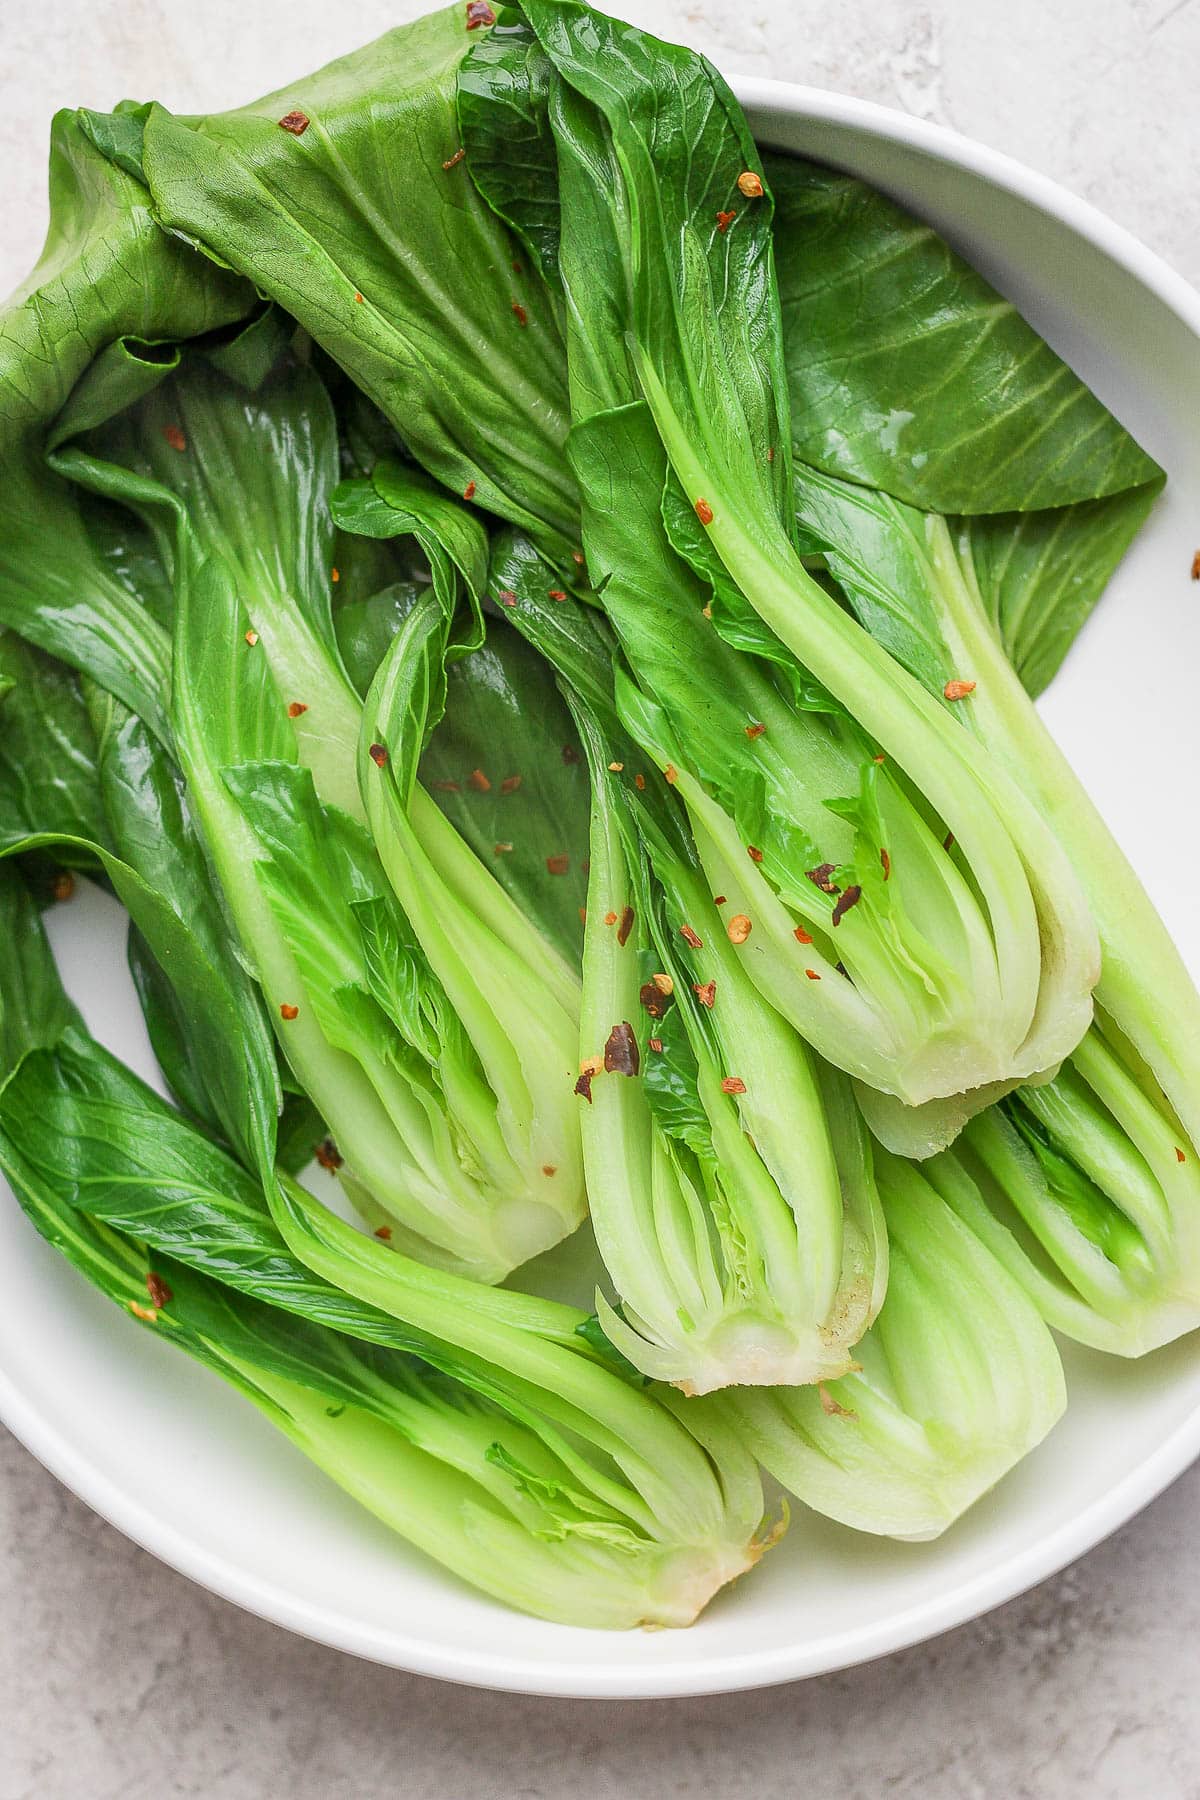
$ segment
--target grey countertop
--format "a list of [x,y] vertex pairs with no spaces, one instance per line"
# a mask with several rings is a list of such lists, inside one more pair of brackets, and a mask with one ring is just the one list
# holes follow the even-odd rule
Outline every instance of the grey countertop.
[[[0,1800],[112,1800],[140,1791],[217,1800],[377,1800],[401,1794],[413,1800],[718,1800],[870,1800],[919,1794],[925,1800],[1193,1799],[1200,1791],[1200,1717],[1194,1697],[1200,1621],[1200,1470],[1194,1470],[1113,1540],[1028,1596],[933,1643],[849,1673],[756,1694],[635,1704],[538,1700],[456,1689],[359,1663],[247,1616],[160,1565],[110,1529],[0,1432]],[[624,15],[704,48],[728,71],[768,74],[863,96],[957,127],[1051,174],[1133,229],[1191,279],[1200,281],[1200,5],[1191,0],[753,0],[624,0]],[[361,0],[352,8],[292,0],[9,0],[0,17],[0,292],[26,273],[44,231],[45,143],[56,104],[110,105],[127,92],[191,111],[232,103],[279,84],[427,7],[419,0]]]

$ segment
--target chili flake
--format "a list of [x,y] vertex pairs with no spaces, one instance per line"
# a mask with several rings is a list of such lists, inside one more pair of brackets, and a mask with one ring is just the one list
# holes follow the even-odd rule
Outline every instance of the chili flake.
[[289,1022],[294,1020],[298,1017],[299,1011],[298,1006],[288,1003],[282,1003],[279,1008],[280,1014],[282,1019]]
[[794,931],[793,935],[798,942],[804,945],[810,945],[814,941],[812,937],[803,926],[797,926]]
[[392,1227],[384,1225],[375,1229],[374,1235],[379,1239],[385,1242],[390,1241],[392,1234]]
[[331,1172],[335,1171],[342,1166],[344,1160],[337,1148],[333,1139],[328,1136],[314,1147],[313,1155],[315,1159],[321,1167]]
[[145,1306],[135,1301],[128,1301],[128,1308],[134,1316],[150,1324],[156,1323],[158,1318],[157,1310]]
[[727,1094],[734,1095],[744,1094],[747,1090],[745,1082],[740,1077],[724,1077],[721,1082],[721,1091]]
[[599,1055],[594,1055],[582,1060],[580,1066],[581,1073],[587,1075],[594,1075],[600,1073],[603,1068],[603,1057]]
[[567,598],[566,591],[559,589],[548,590],[548,597],[554,601],[559,602],[564,602]]
[[582,567],[585,562],[585,558],[584,553],[580,550],[573,550],[572,555],[573,561],[578,565]]
[[674,983],[672,977],[668,974],[660,972],[654,974],[651,978],[659,993],[665,996],[672,996],[674,989]]
[[1186,1156],[1182,1149],[1176,1146],[1175,1151],[1177,1162],[1182,1164],[1182,1163],[1186,1162]]
[[630,936],[635,920],[635,911],[633,907],[627,904],[623,909],[617,931],[617,941],[620,946],[624,947]]
[[591,1088],[593,1077],[592,1071],[586,1070],[579,1075],[574,1087],[574,1093],[585,1099],[589,1104],[593,1104]]
[[744,171],[737,177],[737,186],[743,195],[750,198],[761,197],[764,191],[762,180],[758,174],[751,171]]
[[[370,745],[368,754],[377,767],[383,768],[388,763],[388,753],[385,746],[377,742]],[[458,783],[439,783],[435,785],[449,787],[458,792]]]
[[145,1278],[146,1287],[150,1298],[155,1308],[160,1310],[166,1307],[173,1298],[173,1292],[169,1285],[160,1275],[153,1271],[148,1271]]
[[806,876],[819,890],[828,895],[836,895],[841,891],[831,878],[836,865],[829,863],[824,863],[813,869],[805,872]]
[[287,714],[289,718],[294,720],[308,711],[308,704],[296,701],[292,701],[287,708]]
[[767,728],[765,723],[757,722],[746,726],[745,731],[746,736],[751,740],[759,738],[766,733]]
[[890,855],[887,849],[881,847],[880,852],[880,860],[883,872],[883,877],[885,881],[890,880],[891,866],[891,862]]
[[468,785],[478,792],[487,792],[491,790],[491,782],[484,772],[477,767],[468,774]]
[[494,849],[493,853],[498,856],[504,854],[511,853],[513,849],[513,842],[507,842],[499,841],[494,844]]
[[725,904],[727,897],[722,894],[720,895],[714,895],[714,905],[721,906]]
[[817,981],[821,979],[820,973],[810,968],[806,968],[805,973],[807,978],[814,981]]
[[52,883],[52,894],[54,899],[59,902],[65,902],[71,899],[75,891],[75,876],[69,871],[64,869],[57,872]]
[[504,606],[513,607],[517,606],[517,597],[514,591],[508,590],[499,590],[498,597]]
[[354,295],[355,303],[360,304],[364,304],[364,297],[361,291],[356,290]]
[[474,480],[470,480],[467,484],[463,491],[463,499],[469,501],[474,497],[476,490],[476,484]]
[[466,9],[466,28],[469,32],[483,26],[489,26],[495,23],[495,15],[487,0],[469,0]]
[[545,859],[545,865],[548,873],[558,876],[566,874],[569,867],[569,857],[565,854],[555,854]]
[[661,1054],[663,1049],[663,1041],[659,1038],[653,1037],[648,1039],[648,1047],[657,1054]]
[[1191,567],[1191,576],[1192,580],[1200,580],[1200,550],[1197,550],[1193,557]]
[[695,949],[703,947],[703,941],[690,925],[684,924],[679,927],[680,934],[688,945]]
[[714,512],[712,507],[706,499],[700,498],[694,502],[694,509],[701,524],[707,527],[712,524],[714,517]]
[[664,770],[664,777],[669,785],[675,785],[678,779],[678,771],[676,767],[673,763],[668,762]]
[[860,885],[854,884],[847,887],[837,900],[834,907],[831,920],[832,926],[836,928],[845,914],[859,902],[862,896],[862,890]]
[[947,852],[952,849],[956,840],[955,839],[953,832],[948,832],[943,842],[942,848]]
[[752,928],[752,923],[748,916],[738,913],[729,920],[727,927],[727,933],[731,942],[736,945],[742,944],[749,938]]
[[640,1061],[636,1037],[632,1025],[627,1021],[623,1021],[612,1028],[604,1050],[604,1068],[606,1072],[616,1072],[632,1077],[639,1073]]
[[882,753],[878,753],[873,758],[874,765],[881,765],[885,763],[886,759],[885,755]]
[[604,922],[607,927],[616,924],[618,915],[615,911],[608,911],[605,916]]
[[523,328],[527,326],[528,320],[528,314],[526,308],[517,301],[512,301],[512,311],[519,326]]
[[724,235],[736,217],[736,211],[718,211],[716,215],[717,228],[719,233]]
[[667,1009],[667,996],[660,991],[652,980],[642,985],[639,991],[639,1002],[652,1019],[662,1019]]
[[608,766],[610,772],[622,772],[625,768],[623,762],[617,761],[611,761]]
[[244,640],[248,646],[253,647],[259,642],[259,634],[252,627],[244,633]]
[[331,568],[331,581],[336,584],[340,581],[340,572],[336,566]]
[[756,846],[747,846],[747,854],[753,863],[760,864],[764,859],[764,852]]
[[293,110],[286,114],[277,121],[278,126],[289,133],[298,137],[302,135],[309,125],[310,121],[306,114],[298,110]]
[[769,464],[773,464],[776,457],[776,451],[774,445],[768,447],[766,454],[766,458]]
[[645,791],[646,783],[644,774],[639,773],[635,775],[635,786],[638,791]]
[[451,157],[445,160],[442,165],[444,171],[448,171],[457,166],[460,162],[464,160],[466,153],[465,147],[460,146]]
[[551,1177],[555,1175],[557,1170],[555,1165],[546,1164],[542,1166],[542,1172],[544,1176]]
[[955,702],[968,696],[976,689],[977,683],[972,679],[952,679],[945,684],[943,691],[946,701]]
[[705,984],[693,984],[693,990],[700,1004],[710,1010],[715,1006],[716,982],[714,978]]
[[164,428],[162,434],[169,447],[178,452],[186,451],[187,443],[185,432],[176,424],[170,424]]
[[504,778],[500,785],[500,791],[502,795],[511,794],[519,789],[522,783],[522,777],[518,774]]

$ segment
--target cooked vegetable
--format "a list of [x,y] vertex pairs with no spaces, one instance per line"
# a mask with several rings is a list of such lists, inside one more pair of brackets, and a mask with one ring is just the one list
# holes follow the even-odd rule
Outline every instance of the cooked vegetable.
[[[863,1531],[920,1538],[940,1532],[1044,1437],[1066,1401],[1052,1327],[1098,1349],[1134,1356],[1200,1323],[1200,1003],[1151,903],[1032,709],[1159,492],[1163,472],[1029,326],[930,230],[848,177],[756,149],[733,96],[704,60],[568,0],[452,6],[246,108],[198,119],[135,103],[56,121],[47,253],[0,326],[0,830],[0,1163],[34,1225],[106,1295],[236,1385],[321,1468],[413,1543],[507,1604],[580,1625],[683,1624],[767,1547],[755,1457],[807,1504]],[[129,912],[129,966],[171,1105],[92,1040],[57,980],[37,911],[83,878],[103,883]],[[599,1258],[582,1279],[564,1242],[589,1209]],[[303,1177],[312,1156],[341,1181],[351,1220]],[[545,1251],[522,1293],[497,1284]]]
[[[759,1558],[762,1496],[751,1460],[729,1433],[704,1420],[699,1439],[660,1401],[603,1364],[580,1331],[585,1316],[566,1306],[496,1291],[421,1267],[338,1222],[283,1174],[279,1194],[289,1242],[276,1231],[257,1180],[191,1128],[69,1018],[33,908],[10,873],[0,873],[5,931],[18,953],[5,973],[0,1100],[0,1162],[32,1222],[85,1275],[142,1323],[220,1371],[354,1497],[424,1551],[508,1604],[568,1623],[608,1627],[688,1624],[714,1591]],[[327,1261],[343,1278],[337,1286],[309,1272],[315,1261]],[[289,1252],[293,1235],[306,1247],[303,1263]]]

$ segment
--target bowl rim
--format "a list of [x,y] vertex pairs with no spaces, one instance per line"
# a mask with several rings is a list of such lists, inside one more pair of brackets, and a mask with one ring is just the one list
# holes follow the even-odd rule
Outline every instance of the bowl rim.
[[[449,1648],[356,1621],[304,1600],[210,1551],[108,1476],[62,1432],[48,1422],[7,1373],[0,1369],[0,1420],[47,1469],[117,1530],[179,1573],[255,1615],[331,1647],[416,1674],[472,1686],[554,1697],[629,1699],[695,1696],[763,1687],[849,1668],[935,1637],[1023,1593],[1097,1545],[1153,1500],[1200,1455],[1200,1408],[1178,1425],[1145,1461],[1068,1522],[991,1569],[877,1623],[853,1627],[818,1642],[755,1652],[717,1654],[702,1665],[682,1659],[639,1668],[622,1663],[616,1633],[613,1653],[586,1665]],[[792,82],[734,75],[729,81],[754,126],[756,114],[791,114],[855,130],[969,171],[1065,225],[1135,277],[1200,339],[1200,292],[1128,230],[1051,178],[954,130],[883,105]]]

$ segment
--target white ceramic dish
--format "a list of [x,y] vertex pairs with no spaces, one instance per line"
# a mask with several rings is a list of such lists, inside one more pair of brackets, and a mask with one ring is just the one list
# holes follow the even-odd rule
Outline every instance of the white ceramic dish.
[[[41,1242],[12,1203],[0,1206],[0,1416],[47,1466],[114,1525],[184,1573],[246,1608],[322,1642],[402,1668],[467,1683],[550,1694],[617,1697],[684,1695],[765,1685],[850,1665],[936,1634],[1010,1598],[1081,1554],[1143,1507],[1200,1452],[1200,1343],[1178,1345],[1134,1365],[1071,1353],[1071,1408],[1051,1438],[999,1490],[935,1545],[896,1545],[859,1536],[800,1513],[788,1538],[753,1578],[720,1599],[691,1632],[617,1635],[564,1629],[512,1614],[463,1588],[375,1525],[217,1380],[128,1325]],[[1194,672],[1200,668],[1200,601],[1187,576],[1200,525],[1200,297],[1130,236],[1046,179],[952,133],[877,107],[800,87],[746,80],[738,86],[760,139],[858,172],[932,220],[1018,303],[1170,471],[1170,489],[1046,701],[1046,714],[1153,892],[1195,971],[1200,972],[1199,862],[1191,796],[1200,755]],[[53,915],[53,933],[70,986],[99,1035],[148,1075],[152,1066],[125,971],[120,914],[93,894]]]

